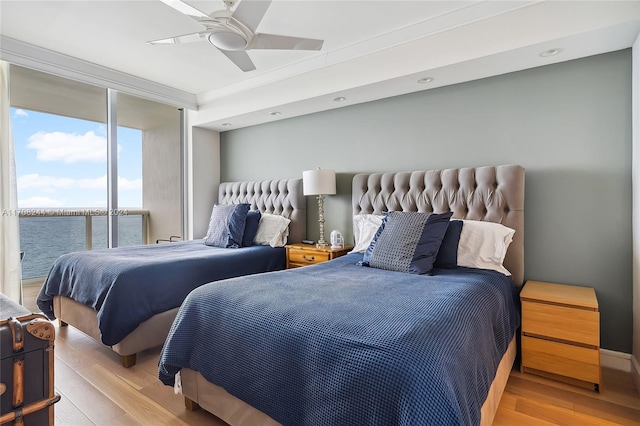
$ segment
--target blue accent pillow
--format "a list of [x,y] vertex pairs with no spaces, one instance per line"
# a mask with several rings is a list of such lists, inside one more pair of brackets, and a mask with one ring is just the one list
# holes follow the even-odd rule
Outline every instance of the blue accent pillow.
[[384,217],[381,225],[364,255],[362,265],[387,270],[416,274],[427,274],[431,272],[440,246],[448,227],[452,212],[442,213],[442,214],[410,212],[390,212]]
[[449,224],[439,249],[436,259],[434,263],[434,267],[439,268],[455,269],[458,265],[457,263],[458,247],[463,224],[463,220],[451,220]]
[[226,248],[236,248],[240,247],[242,243],[246,219],[251,204],[233,204],[231,205],[214,205],[210,219],[208,231],[205,239],[204,244],[211,246]]
[[253,246],[253,241],[258,231],[261,216],[261,212],[258,210],[250,210],[247,214],[246,219],[243,238],[242,239],[242,247]]

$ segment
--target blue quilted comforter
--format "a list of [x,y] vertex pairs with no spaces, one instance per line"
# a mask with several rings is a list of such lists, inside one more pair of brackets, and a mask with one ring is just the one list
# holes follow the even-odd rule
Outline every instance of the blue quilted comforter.
[[205,285],[193,291],[182,305],[162,351],[159,363],[159,378],[165,384],[173,386],[176,372],[185,367],[198,371],[208,380],[285,425],[477,425],[480,420],[480,410],[501,359],[519,323],[514,286],[510,278],[496,272],[476,269],[435,270],[433,276],[421,276],[369,268],[355,265],[362,255],[352,254],[328,262],[308,267],[232,279]]
[[266,246],[255,246],[236,249],[217,248],[205,245],[202,240],[190,241],[69,253],[58,258],[50,271],[37,299],[38,306],[50,319],[54,318],[52,302],[55,295],[67,296],[96,310],[103,343],[114,346],[141,323],[156,314],[178,307],[190,291],[205,283],[237,276],[282,269],[286,266],[285,249]]

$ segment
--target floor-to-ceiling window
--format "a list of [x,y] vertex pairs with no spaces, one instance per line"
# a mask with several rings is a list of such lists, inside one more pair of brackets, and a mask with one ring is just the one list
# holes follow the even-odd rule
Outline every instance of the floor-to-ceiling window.
[[[176,108],[118,92],[115,107],[115,166],[110,165],[107,156],[108,137],[107,89],[16,66],[10,66],[10,98],[16,160],[21,248],[23,252],[23,283],[40,284],[57,257],[67,252],[108,247],[107,219],[111,213],[117,222],[115,242],[120,246],[153,242],[162,236],[175,235],[181,231],[180,164],[180,111]],[[116,186],[109,193],[107,181],[109,173],[116,171]],[[110,209],[112,200],[117,200],[117,209]]]
[[97,208],[106,206],[106,148],[105,142],[106,120],[106,98],[104,89],[20,67],[10,66],[10,98],[13,136],[16,160],[16,169],[20,215],[20,245],[24,255],[22,266],[23,280],[35,280],[46,275],[54,260],[63,253],[87,249],[87,242],[91,243],[94,230],[87,226],[87,218],[98,212]]
[[[23,278],[28,279],[45,276],[54,260],[62,254],[86,249],[86,219],[83,213],[95,216],[106,207],[106,181],[104,123],[73,118],[14,107],[11,111],[15,150],[18,193],[18,206],[21,210],[20,230],[21,248],[25,255],[23,262]],[[94,247],[106,247],[106,228],[93,219],[92,240]]]

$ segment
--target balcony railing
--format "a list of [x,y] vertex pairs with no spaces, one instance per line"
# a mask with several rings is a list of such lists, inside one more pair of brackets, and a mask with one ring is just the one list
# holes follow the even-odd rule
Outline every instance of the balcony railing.
[[[25,257],[23,261],[23,282],[41,279],[41,275],[47,273],[57,256],[73,251],[92,250],[97,243],[99,248],[106,248],[106,240],[107,210],[103,208],[80,208],[66,209],[19,209],[17,213],[20,219],[20,237],[21,249],[24,253]],[[147,244],[149,236],[149,210],[137,209],[121,209],[114,213],[118,216],[119,230],[118,234],[119,246],[128,245]]]

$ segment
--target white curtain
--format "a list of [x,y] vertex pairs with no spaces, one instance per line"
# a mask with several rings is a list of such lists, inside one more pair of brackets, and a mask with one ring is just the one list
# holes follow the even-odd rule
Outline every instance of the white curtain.
[[0,60],[0,291],[16,302],[22,303],[21,273],[17,200],[16,172],[13,141],[11,130],[8,79],[8,64]]

